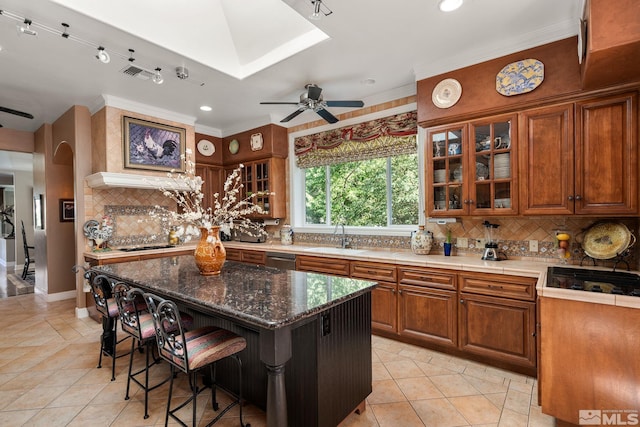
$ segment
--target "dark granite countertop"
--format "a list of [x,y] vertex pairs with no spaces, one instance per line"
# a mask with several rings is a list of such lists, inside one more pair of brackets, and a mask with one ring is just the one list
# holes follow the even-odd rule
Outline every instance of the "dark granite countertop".
[[172,299],[198,306],[206,311],[228,316],[263,328],[276,329],[293,323],[337,305],[344,301],[369,291],[375,286],[376,282],[335,276],[266,267],[228,261],[224,265],[220,276],[200,276],[192,255],[177,256],[97,266],[91,269],[106,274],[111,277],[166,296]]

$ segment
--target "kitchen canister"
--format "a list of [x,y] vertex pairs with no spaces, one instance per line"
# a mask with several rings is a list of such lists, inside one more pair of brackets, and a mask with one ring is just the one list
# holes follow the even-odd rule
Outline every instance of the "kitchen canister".
[[281,244],[284,245],[292,245],[293,243],[293,235],[294,233],[290,225],[283,225],[282,230],[281,228],[280,234]]
[[415,254],[428,255],[432,247],[433,241],[433,234],[429,231],[425,230],[425,225],[419,225],[419,231],[413,231],[411,235],[411,248]]

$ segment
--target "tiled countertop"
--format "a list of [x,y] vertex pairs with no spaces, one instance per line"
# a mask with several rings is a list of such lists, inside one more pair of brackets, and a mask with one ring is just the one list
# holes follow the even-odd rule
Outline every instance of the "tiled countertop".
[[[621,295],[603,294],[546,287],[547,273],[548,267],[560,264],[555,263],[521,260],[489,261],[481,260],[477,255],[467,256],[417,255],[408,250],[360,249],[347,249],[317,246],[313,247],[298,245],[284,245],[273,243],[247,243],[231,241],[224,243],[225,247],[238,249],[270,252],[293,253],[300,255],[305,255],[365,261],[382,262],[392,264],[436,268],[460,271],[470,271],[538,278],[536,288],[539,296],[589,302],[635,308],[640,308],[640,297],[633,297]],[[129,257],[133,255],[143,255],[164,252],[169,255],[173,252],[195,249],[195,242],[172,248],[133,252],[123,252],[116,250],[105,252],[86,252],[85,257],[96,260]]]

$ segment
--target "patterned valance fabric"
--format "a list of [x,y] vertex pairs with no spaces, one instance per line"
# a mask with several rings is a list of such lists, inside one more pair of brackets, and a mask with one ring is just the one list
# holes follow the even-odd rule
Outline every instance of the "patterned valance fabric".
[[298,168],[305,168],[328,165],[353,161],[415,153],[417,148],[416,136],[417,132],[417,112],[413,111],[366,122],[351,126],[296,138],[294,142],[294,147]]

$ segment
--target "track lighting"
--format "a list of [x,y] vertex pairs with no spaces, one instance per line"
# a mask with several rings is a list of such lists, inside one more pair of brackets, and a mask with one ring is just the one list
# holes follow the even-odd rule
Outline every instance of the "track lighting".
[[317,20],[321,19],[322,15],[327,16],[333,13],[321,0],[311,0],[311,3],[314,9],[311,15],[310,14],[308,19]]
[[153,83],[158,84],[158,85],[163,83],[164,80],[161,74],[160,75],[161,67],[160,69],[159,67],[155,69],[155,73],[152,78]]
[[17,28],[19,34],[24,34],[32,36],[37,36],[38,32],[30,28],[32,21],[29,19],[24,18],[23,25],[18,25]]
[[97,48],[98,51],[95,57],[101,62],[106,64],[110,62],[110,56],[106,51],[104,47],[100,46]]

